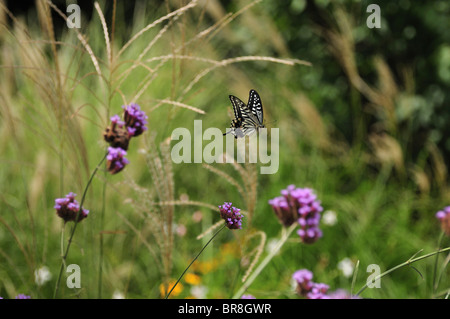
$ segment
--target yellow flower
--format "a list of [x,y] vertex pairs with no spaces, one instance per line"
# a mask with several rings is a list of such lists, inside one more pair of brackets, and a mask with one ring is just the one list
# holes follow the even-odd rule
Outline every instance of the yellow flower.
[[[162,282],[159,287],[161,295],[164,298],[167,294],[172,288],[175,285],[176,281],[177,280],[171,280],[168,285],[168,287],[166,287]],[[183,290],[183,286],[180,281],[171,293],[171,296],[176,296],[180,294]]]
[[184,278],[185,278],[185,282],[191,285],[196,285],[200,284],[201,280],[200,276],[197,275],[193,273],[187,273]]
[[196,263],[193,264],[194,270],[204,274],[208,273],[214,270],[218,265],[218,261],[212,260],[214,261],[200,261]]

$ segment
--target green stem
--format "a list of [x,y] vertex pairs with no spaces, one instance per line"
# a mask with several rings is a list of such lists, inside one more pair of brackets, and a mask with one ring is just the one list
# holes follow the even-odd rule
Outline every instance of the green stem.
[[275,247],[266,257],[249,277],[239,290],[234,294],[233,299],[237,299],[241,297],[243,293],[244,293],[253,282],[256,278],[261,272],[277,253],[284,244],[298,224],[296,222],[288,228],[283,228],[283,232],[280,239]]
[[[435,280],[437,280],[437,268],[439,256],[437,253],[436,255],[434,267],[433,274],[433,293],[436,293],[437,288],[439,283],[440,282]],[[440,249],[443,236],[444,236],[444,232],[442,231],[438,240],[438,250]]]
[[64,254],[64,239],[65,227],[66,223],[64,222],[61,232],[61,242],[60,240],[61,248],[61,258]]
[[[103,236],[104,220],[105,211],[106,203],[106,181],[103,185],[102,204],[102,209],[100,215],[100,242],[99,263],[99,275],[98,282],[98,299],[101,299],[102,293],[102,284],[103,262],[103,254],[104,254],[103,250],[104,240]],[[107,176],[107,171],[105,169],[105,181]]]
[[224,224],[211,238],[203,247],[193,260],[191,262],[178,279],[177,281],[168,293],[165,298],[167,300],[171,293],[177,285],[187,271],[190,267],[197,259],[203,251],[209,244],[226,226],[226,224]]
[[76,229],[78,224],[79,219],[81,215],[82,209],[86,196],[89,187],[94,177],[100,166],[106,158],[107,157],[107,153],[106,153],[101,160],[94,170],[90,177],[84,190],[82,198],[79,206],[80,206],[75,223],[72,229],[68,242],[64,255],[62,257],[62,263],[61,265],[59,274],[55,288],[53,298],[55,299],[57,296],[64,268],[69,251],[73,238]]
[[[436,251],[416,258],[410,259],[405,262],[398,265],[394,267],[375,277],[372,282],[376,281],[381,278],[398,269],[411,264],[415,262],[432,256],[443,252],[450,251],[450,247],[448,247],[444,249],[440,249]],[[357,292],[356,296],[358,296],[368,287],[368,283],[367,283]]]

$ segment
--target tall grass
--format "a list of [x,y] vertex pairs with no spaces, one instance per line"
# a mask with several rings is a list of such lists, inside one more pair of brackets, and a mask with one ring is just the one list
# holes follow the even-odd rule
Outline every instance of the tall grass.
[[[351,280],[340,273],[336,264],[347,256],[361,266],[354,287],[363,287],[365,266],[375,263],[385,270],[401,264],[420,249],[429,254],[436,249],[438,226],[434,221],[434,212],[444,206],[448,193],[446,184],[447,169],[439,149],[431,141],[418,160],[408,156],[408,137],[400,126],[396,111],[414,87],[411,72],[406,69],[404,83],[398,84],[382,56],[373,58],[378,83],[370,84],[358,71],[350,14],[340,7],[334,11],[335,28],[322,28],[320,32],[337,63],[344,71],[355,94],[368,101],[366,109],[378,118],[375,131],[352,144],[345,140],[333,120],[320,112],[312,92],[302,92],[296,84],[297,77],[314,71],[314,65],[290,54],[282,35],[276,28],[261,1],[234,2],[236,9],[229,13],[219,1],[167,1],[159,8],[137,6],[132,25],[126,26],[121,14],[122,2],[95,2],[91,21],[84,21],[81,29],[63,29],[59,38],[55,29],[55,17],[64,21],[66,9],[50,1],[36,1],[39,23],[16,17],[0,1],[0,73],[3,80],[0,89],[0,144],[2,168],[0,172],[0,296],[11,298],[21,292],[37,298],[51,298],[61,260],[59,233],[63,222],[54,215],[53,200],[70,191],[81,193],[107,146],[101,137],[111,115],[121,112],[120,105],[137,102],[149,116],[149,130],[142,139],[131,142],[128,154],[131,164],[118,175],[110,176],[102,166],[92,182],[83,205],[92,212],[78,227],[66,262],[81,265],[82,289],[68,289],[62,280],[60,298],[110,298],[116,291],[128,298],[163,298],[176,277],[220,225],[217,205],[230,201],[245,212],[244,231],[234,231],[215,239],[189,270],[201,277],[201,286],[208,287],[207,298],[238,297],[245,291],[260,297],[294,298],[290,277],[296,269],[311,268],[320,281],[350,290]],[[244,97],[252,87],[262,95],[266,119],[281,128],[279,173],[268,176],[259,175],[256,164],[173,164],[170,157],[171,131],[180,126],[192,130],[193,119],[202,119],[204,126],[227,127],[229,120],[228,93]],[[323,227],[324,237],[312,246],[302,246],[296,236],[286,236],[267,202],[289,184],[314,187],[325,209],[337,212],[338,224]],[[366,289],[365,297],[429,297],[449,287],[444,262],[438,287],[430,287],[433,271],[427,259],[415,264],[422,277],[415,272],[402,269],[383,277],[382,289]],[[34,271],[45,264],[54,276],[50,282],[39,287],[34,280]],[[184,289],[172,297],[189,297],[194,284],[183,281]],[[269,250],[270,243],[279,238],[277,249]],[[432,188],[438,189],[441,195],[433,198]],[[193,219],[194,212],[202,221]]]

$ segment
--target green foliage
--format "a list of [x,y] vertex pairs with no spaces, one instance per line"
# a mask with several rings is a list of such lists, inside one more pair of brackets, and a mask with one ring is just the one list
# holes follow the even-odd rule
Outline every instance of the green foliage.
[[[368,29],[365,23],[367,2],[341,1],[208,1],[209,6],[193,1],[170,1],[149,7],[137,3],[133,11],[118,0],[114,19],[113,1],[104,1],[90,15],[84,14],[81,30],[59,27],[53,36],[50,25],[58,26],[63,20],[50,5],[34,9],[40,20],[7,17],[5,6],[0,2],[0,149],[0,296],[11,299],[21,292],[37,298],[52,298],[61,260],[61,220],[54,214],[54,199],[73,191],[81,196],[88,179],[107,148],[102,135],[111,115],[122,112],[121,105],[136,101],[149,116],[148,132],[131,143],[128,152],[130,163],[122,173],[110,176],[101,169],[88,192],[84,206],[91,211],[88,218],[78,225],[67,263],[81,266],[82,289],[68,289],[63,276],[60,298],[111,298],[117,291],[129,298],[162,298],[164,289],[177,278],[213,233],[207,231],[221,219],[215,208],[226,200],[248,212],[243,231],[222,231],[192,266],[192,272],[200,276],[201,284],[180,281],[184,288],[176,298],[192,296],[192,287],[205,286],[207,298],[229,298],[240,288],[244,279],[269,252],[270,243],[281,235],[281,227],[268,202],[289,184],[314,188],[325,210],[337,213],[337,224],[320,226],[325,236],[313,245],[303,245],[294,233],[247,290],[258,298],[296,298],[290,278],[297,269],[306,268],[314,272],[314,281],[328,283],[330,290],[351,289],[352,280],[337,268],[344,257],[359,263],[356,291],[366,283],[368,264],[378,264],[382,272],[404,262],[422,248],[425,254],[438,249],[439,224],[433,214],[449,203],[447,170],[450,146],[448,142],[449,62],[448,16],[449,4],[443,0],[414,4],[410,1],[381,2],[382,29]],[[227,128],[231,117],[228,94],[245,97],[252,87],[260,93],[269,127],[280,127],[280,165],[277,174],[260,176],[258,165],[202,164],[175,164],[170,162],[170,134],[177,127],[187,127],[192,133],[194,120],[201,119],[204,127]],[[446,267],[438,288],[433,289],[434,259],[429,257],[414,264],[416,271],[406,266],[382,278],[381,289],[366,289],[363,298],[426,298],[446,296],[450,282]],[[54,274],[49,283],[36,286],[34,271],[44,265]],[[144,33],[145,27],[179,8],[179,3],[196,6],[169,17]],[[100,14],[104,13],[113,59],[109,59]],[[448,247],[448,238],[442,238],[441,247]],[[136,34],[142,34],[124,48]],[[70,224],[65,227],[67,242]]]

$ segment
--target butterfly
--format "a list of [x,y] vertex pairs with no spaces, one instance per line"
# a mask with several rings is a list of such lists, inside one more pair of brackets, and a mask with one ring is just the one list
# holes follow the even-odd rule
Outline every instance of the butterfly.
[[231,130],[223,134],[224,135],[231,133],[237,138],[239,137],[243,137],[252,133],[260,128],[264,128],[263,119],[263,112],[262,103],[259,95],[256,91],[252,89],[249,93],[249,99],[247,105],[235,96],[229,95],[233,107],[235,118],[231,122]]

